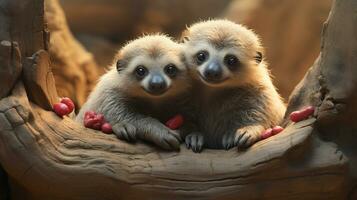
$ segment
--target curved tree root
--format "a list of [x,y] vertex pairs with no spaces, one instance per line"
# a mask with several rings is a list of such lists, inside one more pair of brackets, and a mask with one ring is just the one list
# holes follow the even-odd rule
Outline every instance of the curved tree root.
[[[347,181],[347,160],[342,153],[338,151],[334,145],[322,142],[311,135],[314,118],[290,125],[282,133],[268,139],[259,142],[244,152],[239,152],[234,149],[229,151],[219,150],[206,150],[200,154],[196,154],[182,147],[181,152],[166,152],[144,144],[130,144],[119,141],[112,135],[107,135],[93,130],[87,129],[67,118],[63,119],[28,102],[23,85],[19,83],[13,91],[13,95],[0,101],[0,122],[2,131],[0,133],[0,160],[6,171],[36,199],[96,199],[100,197],[106,199],[124,199],[153,198],[157,199],[197,197],[215,199],[239,197],[239,199],[257,198],[261,197],[282,199],[286,196],[303,195],[308,198],[315,198],[323,193],[327,197],[341,197],[343,188]],[[305,187],[304,184],[313,185],[312,183],[319,183],[313,187]],[[294,188],[293,193],[290,187]]]

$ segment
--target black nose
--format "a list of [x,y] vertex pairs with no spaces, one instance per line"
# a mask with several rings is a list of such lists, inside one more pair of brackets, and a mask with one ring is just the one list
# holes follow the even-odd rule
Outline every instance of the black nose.
[[222,68],[219,63],[215,62],[209,62],[205,70],[204,71],[204,75],[207,80],[212,81],[216,81],[221,79],[223,74]]
[[157,94],[164,92],[167,86],[165,81],[163,77],[160,75],[153,75],[149,81],[149,88],[150,92]]

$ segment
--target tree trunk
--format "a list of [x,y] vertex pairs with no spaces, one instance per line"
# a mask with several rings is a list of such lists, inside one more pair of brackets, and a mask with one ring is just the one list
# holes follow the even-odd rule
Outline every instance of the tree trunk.
[[[0,162],[8,177],[12,199],[188,199],[357,199],[356,186],[357,164],[353,126],[350,119],[356,112],[357,103],[354,94],[356,88],[357,56],[357,2],[353,0],[336,0],[323,30],[321,54],[304,78],[296,88],[290,99],[287,113],[306,105],[313,105],[317,107],[316,117],[297,123],[291,123],[285,119],[286,128],[282,133],[257,143],[245,151],[229,150],[206,150],[200,154],[196,154],[182,147],[180,152],[167,152],[146,144],[130,144],[117,140],[115,136],[103,134],[86,128],[67,117],[61,118],[50,111],[52,104],[58,100],[55,83],[50,64],[49,43],[48,31],[44,23],[44,0],[1,0],[0,5],[0,27],[5,27],[0,29],[0,76],[9,78],[4,80],[7,87],[0,87],[0,142]],[[70,62],[71,57],[61,57],[63,63]],[[68,46],[59,46],[58,51],[67,51]]]

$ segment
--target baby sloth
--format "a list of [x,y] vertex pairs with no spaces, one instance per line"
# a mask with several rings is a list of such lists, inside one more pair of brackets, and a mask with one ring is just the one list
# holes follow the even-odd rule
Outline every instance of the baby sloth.
[[86,111],[94,111],[98,113],[102,113],[107,121],[113,126],[113,131],[119,139],[123,139],[132,142],[140,139],[151,142],[165,149],[179,149],[180,141],[180,136],[174,131],[169,129],[162,123],[179,113],[183,113],[183,106],[187,100],[190,89],[190,81],[186,67],[183,62],[183,55],[182,46],[176,43],[169,38],[163,35],[149,35],[135,40],[129,43],[120,50],[116,57],[113,65],[109,71],[101,77],[99,82],[80,111],[76,119],[77,121],[82,122]]
[[202,146],[213,148],[223,148],[228,149],[235,146],[242,147],[247,147],[253,144],[260,139],[261,132],[267,128],[279,124],[283,117],[285,110],[285,106],[272,83],[269,72],[263,58],[262,47],[256,34],[243,26],[227,20],[211,20],[194,24],[184,31],[182,37],[184,44],[184,48],[186,61],[196,85],[195,91],[195,101],[197,112],[200,117],[197,117],[197,130],[186,136],[185,140],[187,147],[196,152],[201,151]]

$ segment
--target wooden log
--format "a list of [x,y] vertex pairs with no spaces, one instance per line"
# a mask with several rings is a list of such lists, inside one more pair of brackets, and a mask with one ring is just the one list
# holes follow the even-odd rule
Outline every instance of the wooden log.
[[59,100],[56,89],[55,85],[55,81],[50,66],[50,59],[47,51],[42,50],[35,53],[32,57],[28,57],[24,63],[24,69],[23,78],[25,82],[25,86],[27,87],[27,93],[32,101],[33,102],[40,106],[44,109],[48,110],[52,110],[52,105],[58,102]]
[[[319,114],[320,122],[327,115],[326,119],[331,119],[331,116],[335,116],[345,110],[341,108],[347,106],[352,109],[356,109],[357,104],[354,100],[356,96],[354,95],[356,90],[357,75],[357,36],[355,31],[357,28],[357,23],[356,12],[357,2],[350,0],[341,0],[334,3],[328,19],[323,28],[321,44],[321,52],[319,57],[292,93],[289,100],[288,113],[305,105],[312,104],[320,107]],[[349,110],[355,114],[357,110]],[[348,102],[350,103],[344,106]]]
[[[9,95],[16,82],[20,77],[22,69],[22,58],[33,55],[31,54],[40,49],[46,49],[46,45],[44,42],[43,38],[45,34],[44,30],[43,9],[43,1],[41,0],[26,1],[18,0],[2,0],[0,3],[0,75],[1,78],[0,83],[0,99]],[[7,182],[2,182],[2,186],[0,192],[6,196],[7,196],[7,189],[3,190],[8,187]]]
[[12,42],[5,40],[4,40],[0,42],[0,56],[1,54],[0,61],[0,78],[1,76],[0,83],[1,86],[0,91],[0,98],[8,96],[10,91],[12,90],[13,86],[19,77],[21,73],[22,68],[21,63],[21,57],[17,42]]
[[[183,199],[189,197],[220,199],[243,199],[264,197],[268,198],[281,199],[288,195],[295,196],[304,194],[309,199],[333,197],[344,197],[342,192],[347,181],[347,159],[332,145],[311,136],[314,118],[290,126],[282,133],[256,144],[247,151],[239,152],[234,149],[229,151],[221,150],[206,150],[200,154],[196,154],[182,147],[181,152],[165,152],[145,144],[134,145],[119,141],[114,136],[87,129],[67,118],[61,119],[52,112],[45,111],[37,106],[28,102],[23,85],[19,84],[10,97],[3,99],[0,103],[0,124],[6,125],[0,135],[0,146],[5,146],[0,155],[0,160],[7,172],[36,199],[96,199],[100,197],[107,199],[134,199],[143,198],[166,199],[170,198]],[[311,186],[319,182],[318,187]],[[11,159],[7,155],[13,155]],[[290,187],[294,188],[293,193]],[[326,195],[321,196],[322,192]]]
[[349,165],[351,184],[348,188],[349,199],[356,199],[357,167],[357,151],[356,147],[357,143],[355,139],[357,136],[357,121],[356,117],[357,109],[357,76],[357,36],[356,32],[357,28],[357,2],[352,0],[341,0],[334,3],[327,21],[323,26],[320,55],[303,79],[291,94],[286,115],[285,125],[288,123],[288,114],[292,111],[308,105],[315,105],[317,108],[317,121],[315,129],[319,131],[319,137],[326,141],[330,141],[336,143],[341,151],[348,156],[350,164]]
[[82,45],[77,41],[69,30],[65,16],[62,9],[59,4],[58,0],[45,0],[45,17],[48,24],[48,28],[51,33],[51,36],[49,41],[50,45],[49,52],[51,59],[51,65],[55,80],[59,96],[72,98],[78,110],[85,101],[90,92],[94,87],[99,76],[98,66],[94,60],[92,55],[84,49]]

